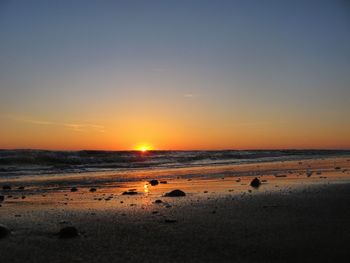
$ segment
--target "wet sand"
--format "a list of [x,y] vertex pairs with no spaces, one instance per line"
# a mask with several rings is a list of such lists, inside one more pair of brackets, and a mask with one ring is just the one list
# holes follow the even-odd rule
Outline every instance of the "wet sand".
[[[144,180],[123,183],[110,181],[102,183],[91,182],[79,184],[79,180],[65,180],[63,184],[54,180],[27,181],[9,180],[0,182],[0,186],[11,184],[12,190],[0,190],[5,199],[0,206],[0,223],[9,227],[12,232],[10,236],[0,239],[0,262],[296,262],[334,262],[349,258],[350,230],[350,162],[348,158],[333,159],[298,161],[229,167],[213,167],[216,177],[212,179],[197,177],[189,178],[178,177],[165,177],[168,183],[152,186]],[[71,239],[60,239],[56,234],[64,226],[75,226],[79,232],[79,236]],[[186,192],[186,197],[164,197],[165,193],[178,188]],[[256,176],[260,178],[262,184],[257,190],[248,184]],[[122,195],[123,192],[135,188],[136,195]],[[162,181],[162,175],[149,174]],[[96,187],[96,192],[88,191],[92,186]],[[78,191],[70,192],[73,186],[77,187]],[[24,190],[16,189],[21,185],[25,186]],[[200,173],[200,169],[192,169],[196,172]],[[163,200],[157,204],[155,200]]]

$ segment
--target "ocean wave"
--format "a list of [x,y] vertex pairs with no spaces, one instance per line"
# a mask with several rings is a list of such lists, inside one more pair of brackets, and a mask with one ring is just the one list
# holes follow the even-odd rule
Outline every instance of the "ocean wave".
[[131,169],[144,168],[155,169],[159,167],[163,168],[186,167],[206,165],[212,165],[235,164],[268,161],[279,161],[308,158],[327,157],[342,155],[350,155],[350,151],[342,150],[235,150],[213,151],[149,151],[144,153],[137,151],[97,151],[93,150],[75,151],[58,151],[36,150],[0,150],[0,176],[35,174],[47,174],[60,173],[98,171],[118,169]]

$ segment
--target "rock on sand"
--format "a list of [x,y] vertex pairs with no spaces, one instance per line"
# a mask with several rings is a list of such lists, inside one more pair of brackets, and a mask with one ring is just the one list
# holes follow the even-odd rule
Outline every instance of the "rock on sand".
[[186,193],[181,190],[175,189],[177,190],[174,190],[170,192],[165,194],[166,197],[181,197],[186,196]]
[[10,235],[11,232],[9,228],[4,225],[0,224],[0,239],[3,238],[4,238]]
[[78,236],[79,234],[78,230],[73,226],[68,226],[63,228],[59,231],[58,236],[59,234],[59,238],[73,238]]
[[155,186],[159,184],[159,181],[157,180],[150,180],[149,183],[153,186]]
[[123,195],[135,195],[138,193],[135,191],[126,191],[121,194]]
[[258,188],[261,184],[260,180],[256,177],[251,181],[250,186],[251,186],[255,188]]

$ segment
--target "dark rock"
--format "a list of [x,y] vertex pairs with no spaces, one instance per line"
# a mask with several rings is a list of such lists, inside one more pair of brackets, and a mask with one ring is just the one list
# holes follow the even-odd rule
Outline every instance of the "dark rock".
[[0,225],[0,239],[3,238],[4,238],[10,235],[11,233],[10,229],[6,226],[1,224]]
[[160,181],[160,184],[167,184],[167,181]]
[[90,188],[90,190],[88,191],[92,192],[96,192],[97,189],[95,188]]
[[259,179],[255,177],[251,182],[250,185],[251,186],[255,188],[258,188],[261,184],[260,180]]
[[275,177],[280,178],[287,177],[287,175],[283,174],[274,174]]
[[335,167],[335,170],[340,170],[342,168],[340,167]]
[[139,194],[135,191],[126,191],[121,194],[123,195],[134,195]]
[[78,236],[79,234],[78,230],[73,226],[68,226],[63,228],[59,231],[58,236],[59,234],[59,238],[73,238]]
[[162,203],[162,200],[158,200],[160,199],[154,201],[156,202],[154,203],[158,204]]
[[155,186],[159,184],[159,181],[157,180],[150,180],[149,183],[153,186]]
[[20,186],[19,188],[18,186],[18,190],[24,190],[26,188],[24,186]]
[[3,185],[2,189],[3,187],[3,190],[11,190],[11,186],[9,185]]
[[73,192],[77,192],[79,190],[75,187],[72,187],[70,191]]
[[178,220],[172,219],[165,219],[165,223],[176,223],[177,221]]
[[3,202],[5,200],[5,196],[1,195],[0,196],[0,202]]
[[185,192],[184,192],[181,190],[176,189],[176,190],[171,191],[171,192],[165,194],[166,197],[181,197],[186,196]]

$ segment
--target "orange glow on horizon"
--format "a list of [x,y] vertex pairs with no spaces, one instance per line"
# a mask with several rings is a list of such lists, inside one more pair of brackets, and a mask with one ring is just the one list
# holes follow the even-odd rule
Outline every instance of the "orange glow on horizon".
[[151,146],[147,144],[143,144],[141,145],[140,145],[135,148],[137,151],[142,151],[140,152],[144,153],[148,151],[153,150],[153,146],[152,148]]

